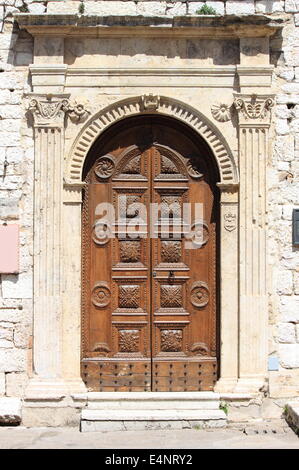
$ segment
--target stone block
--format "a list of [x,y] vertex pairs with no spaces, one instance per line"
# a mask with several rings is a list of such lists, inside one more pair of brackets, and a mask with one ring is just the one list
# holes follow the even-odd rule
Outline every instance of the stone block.
[[13,337],[14,343],[15,346],[19,348],[29,348],[30,344],[30,335],[32,334],[31,327],[28,325],[21,324],[17,324],[15,328]]
[[12,275],[2,275],[2,293],[4,298],[20,298],[18,299],[27,298],[32,298],[32,275],[29,273],[22,273],[18,275]]
[[299,368],[299,344],[280,344],[279,347],[279,353],[280,363],[282,367],[289,369],[295,368]]
[[289,134],[290,130],[289,125],[287,119],[277,119],[276,124],[276,131],[278,135],[285,135]]
[[6,396],[22,397],[26,388],[28,384],[29,379],[27,373],[17,372],[6,373]]
[[10,398],[4,397],[0,399],[0,424],[3,425],[20,424],[21,422],[21,400],[17,398]]
[[167,5],[166,11],[166,15],[171,16],[182,16],[186,15],[187,8],[186,7],[186,3],[176,2],[168,2]]
[[164,1],[160,2],[156,1],[142,1],[137,4],[137,13],[138,15],[151,16],[162,16],[166,14],[166,2]]
[[[79,6],[81,3],[81,1],[75,0],[69,1],[68,0],[61,2],[54,1],[49,1],[47,4],[47,13],[56,13],[77,14],[79,11]],[[83,3],[86,5],[86,2]]]
[[269,392],[271,398],[280,398],[293,397],[298,395],[299,371],[298,369],[283,369],[273,372],[269,372]]
[[46,407],[30,407],[25,405],[24,403],[22,411],[22,425],[30,427],[42,427],[46,426],[61,427],[69,426],[78,428],[80,421],[80,409],[69,407],[60,407],[56,408],[52,406]]
[[4,372],[0,372],[0,396],[6,395],[5,394],[6,390],[6,377]]
[[32,2],[34,3],[29,4],[28,7],[30,13],[38,15],[44,13],[46,10],[46,6],[42,3]]
[[278,273],[277,284],[277,290],[278,294],[291,295],[293,292],[293,279],[292,272],[287,270],[283,270],[281,268]]
[[299,296],[281,296],[280,303],[280,309],[281,317],[282,321],[287,322],[294,322],[299,323]]
[[237,15],[249,14],[253,14],[255,13],[255,9],[254,0],[227,0],[226,3],[226,14]]
[[24,77],[21,73],[13,72],[2,72],[1,75],[0,85],[0,89],[10,89],[8,90],[16,89],[20,90],[23,88],[24,84]]
[[294,272],[294,291],[295,295],[299,295],[299,272]]
[[[0,111],[0,115],[1,119],[19,119],[23,117],[23,111],[19,106],[15,105],[2,105]],[[15,137],[15,142],[17,143],[11,143],[11,141],[7,140],[11,135],[10,133],[10,135],[6,137],[6,141],[5,144],[1,142],[1,146],[6,145],[9,147],[16,146],[14,145],[19,145],[20,137],[18,133]]]
[[282,67],[277,71],[277,75],[282,78],[286,80],[287,81],[291,81],[293,80],[295,75],[294,74],[294,67]]
[[[132,1],[113,1],[115,0],[108,1],[104,1],[100,0],[95,2],[85,2],[84,5],[85,7],[84,14],[89,15],[98,15],[102,16],[113,15],[136,15],[136,4]],[[166,4],[164,1],[165,5],[164,12],[166,8]],[[160,3],[158,2],[152,2],[155,3]],[[151,3],[150,1],[146,3]]]
[[0,219],[5,220],[7,220],[18,219],[19,215],[19,199],[14,197],[10,198],[1,198],[0,196]]
[[295,325],[296,329],[296,340],[299,344],[299,324],[297,324]]
[[297,435],[299,436],[299,402],[296,402],[292,403],[292,402],[287,404],[286,415],[285,417],[287,422]]
[[26,369],[27,355],[27,351],[23,349],[0,349],[0,372],[22,372]]
[[283,12],[284,10],[283,6],[284,6],[282,1],[278,0],[257,0],[256,3],[256,13],[270,13]]
[[292,220],[293,206],[294,205],[284,205],[283,208],[283,212],[282,217],[283,219],[291,221]]
[[299,0],[285,0],[285,11],[288,12],[299,12]]
[[278,341],[281,343],[295,343],[296,341],[295,329],[295,325],[291,323],[280,323],[278,326]]

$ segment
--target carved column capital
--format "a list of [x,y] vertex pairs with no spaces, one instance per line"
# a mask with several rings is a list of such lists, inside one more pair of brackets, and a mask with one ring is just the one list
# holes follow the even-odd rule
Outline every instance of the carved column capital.
[[84,121],[90,113],[83,104],[78,103],[77,101],[71,102],[69,101],[70,94],[37,94],[33,93],[26,96],[29,98],[28,110],[32,113],[35,127],[52,128],[63,128],[66,115],[68,115],[72,122],[79,123]]
[[69,108],[69,94],[33,94],[35,93],[26,95],[29,99],[28,109],[32,114],[34,121],[35,127],[54,128],[60,128],[64,126],[65,115]]
[[234,94],[234,106],[238,113],[239,119],[239,125],[242,127],[269,127],[271,122],[271,109],[274,105],[274,95],[240,94]]

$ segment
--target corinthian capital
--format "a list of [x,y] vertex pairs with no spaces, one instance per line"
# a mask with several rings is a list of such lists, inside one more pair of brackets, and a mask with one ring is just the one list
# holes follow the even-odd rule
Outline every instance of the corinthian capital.
[[68,110],[69,106],[69,94],[49,94],[45,95],[31,94],[26,95],[30,98],[28,109],[32,114],[34,119],[34,125],[38,127],[47,127],[52,128],[59,127],[57,128],[63,127],[64,123],[65,114]]
[[273,95],[258,95],[254,94],[250,95],[234,94],[235,98],[234,103],[235,108],[238,112],[239,118],[239,124],[245,126],[261,126],[259,125],[269,126],[271,121],[271,109],[274,105],[274,99]]

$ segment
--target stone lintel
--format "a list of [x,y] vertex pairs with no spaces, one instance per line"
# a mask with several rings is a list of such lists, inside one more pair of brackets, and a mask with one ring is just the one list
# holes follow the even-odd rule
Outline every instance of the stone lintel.
[[158,36],[207,37],[254,37],[271,36],[279,29],[283,27],[284,17],[272,17],[265,15],[233,15],[215,16],[205,15],[169,17],[165,16],[105,16],[70,14],[42,14],[38,15],[25,13],[18,13],[13,16],[21,29],[25,29],[34,36],[40,35],[47,36],[75,36],[82,35],[86,37],[111,36],[125,36],[126,34],[138,36]]

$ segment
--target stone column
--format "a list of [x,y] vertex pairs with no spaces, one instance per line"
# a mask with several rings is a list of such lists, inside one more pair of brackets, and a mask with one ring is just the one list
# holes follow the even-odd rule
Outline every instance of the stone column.
[[272,95],[258,95],[236,94],[234,103],[239,116],[239,159],[240,181],[239,267],[240,283],[239,330],[239,378],[236,391],[243,392],[258,392],[264,383],[267,369],[267,326],[268,322],[267,255],[267,186],[266,177],[269,148],[268,135],[271,117],[271,108],[274,103]]
[[31,93],[29,107],[33,117],[35,143],[34,230],[34,325],[33,366],[34,376],[30,383],[25,395],[30,398],[49,396],[62,396],[67,394],[67,385],[64,379],[62,355],[63,343],[63,299],[62,295],[63,287],[63,187],[64,135],[65,113],[71,109],[67,94],[57,94],[45,95]]
[[238,204],[238,184],[232,184],[218,183],[221,193],[221,198],[220,202],[221,208],[221,270],[220,287],[221,285],[220,304],[221,317],[220,322],[221,344],[220,349],[221,353],[220,364],[220,378],[216,384],[215,391],[220,392],[233,392],[238,379],[238,300],[239,296],[238,285]]

